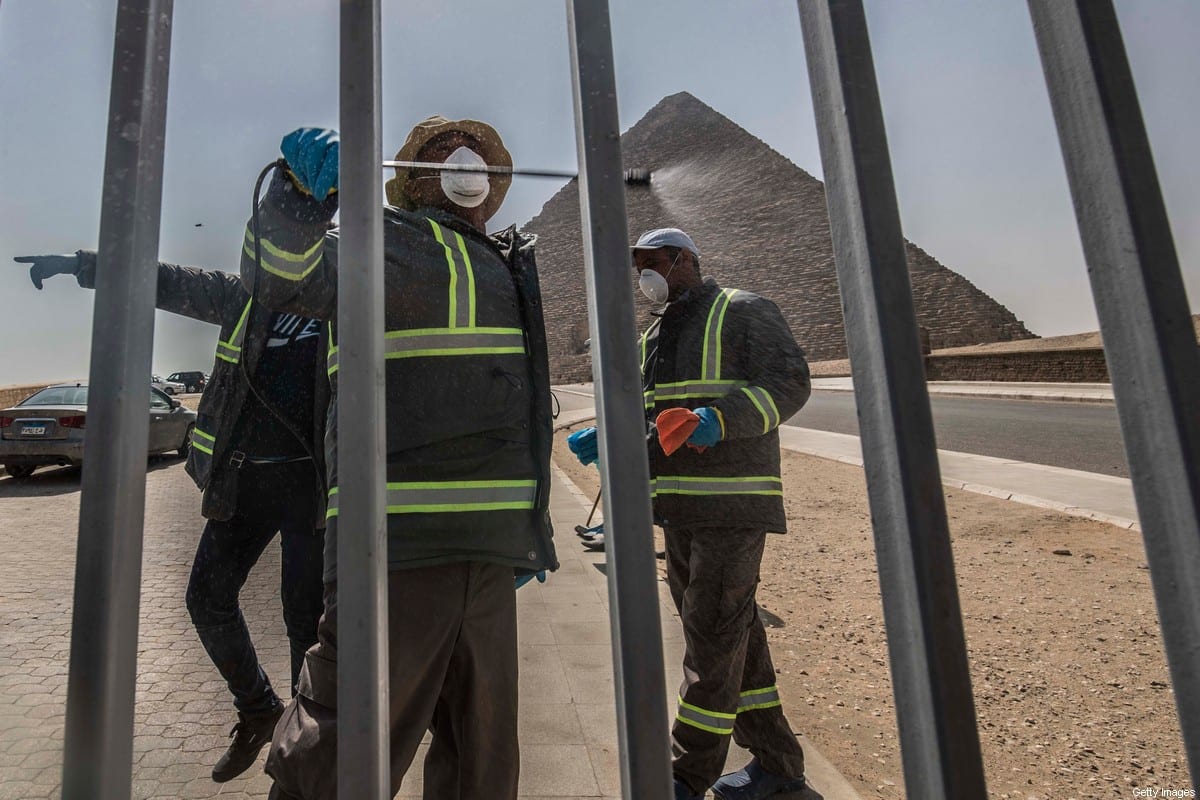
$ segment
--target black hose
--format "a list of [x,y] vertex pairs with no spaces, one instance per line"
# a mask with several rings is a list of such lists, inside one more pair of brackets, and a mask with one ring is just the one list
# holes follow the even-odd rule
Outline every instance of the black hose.
[[[259,200],[262,184],[268,174],[274,169],[287,170],[287,161],[281,158],[270,163],[262,169],[255,182],[252,199],[251,227],[254,237],[255,269],[251,284],[250,303],[255,302],[262,268],[259,223]],[[239,357],[239,366],[243,377],[249,389],[257,399],[299,442],[312,461],[322,487],[323,492],[327,490],[326,477],[322,470],[316,469],[317,461],[314,450],[309,441],[309,437],[298,432],[287,418],[269,403],[255,385],[249,374],[245,357]],[[249,341],[254,314],[250,312],[247,316],[243,341]]]

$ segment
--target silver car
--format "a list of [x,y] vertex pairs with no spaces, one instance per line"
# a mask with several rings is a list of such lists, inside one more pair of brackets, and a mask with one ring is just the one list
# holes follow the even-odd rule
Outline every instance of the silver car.
[[[87,384],[81,382],[54,385],[40,390],[17,405],[0,411],[0,462],[12,477],[26,478],[41,465],[80,465],[83,459],[84,433],[87,417]],[[149,455],[174,451],[182,457],[187,455],[197,414],[153,387],[148,387],[150,424],[149,433]]]
[[165,380],[157,375],[152,375],[151,382],[152,387],[161,391],[170,396],[184,393],[186,389],[185,383],[169,380]]

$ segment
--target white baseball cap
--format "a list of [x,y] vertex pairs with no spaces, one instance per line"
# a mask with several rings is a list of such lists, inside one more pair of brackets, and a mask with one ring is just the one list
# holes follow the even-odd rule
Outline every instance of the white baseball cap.
[[690,251],[697,258],[701,257],[699,251],[691,238],[683,231],[677,228],[660,228],[643,233],[631,249],[636,250],[651,250],[666,247],[674,247]]

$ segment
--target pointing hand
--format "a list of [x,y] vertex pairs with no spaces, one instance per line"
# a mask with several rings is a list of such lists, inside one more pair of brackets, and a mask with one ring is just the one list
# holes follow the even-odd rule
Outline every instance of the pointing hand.
[[31,264],[30,277],[35,287],[40,290],[43,288],[43,280],[48,277],[60,274],[77,275],[80,265],[78,256],[74,254],[66,255],[51,255],[19,256],[14,258],[15,263]]

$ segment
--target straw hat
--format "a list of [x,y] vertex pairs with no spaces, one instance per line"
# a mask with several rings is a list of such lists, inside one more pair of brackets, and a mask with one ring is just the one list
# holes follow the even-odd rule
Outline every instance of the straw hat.
[[[394,157],[398,161],[415,161],[422,147],[433,138],[445,132],[454,131],[465,133],[479,142],[481,152],[479,154],[489,166],[512,167],[512,158],[495,129],[485,123],[475,120],[450,120],[437,114],[422,121],[413,128],[404,144]],[[407,168],[396,168],[396,175],[386,183],[386,193],[389,204],[410,210],[416,208],[408,188],[415,170]],[[511,174],[489,174],[491,189],[482,206],[485,219],[493,216],[503,202],[511,182]]]

